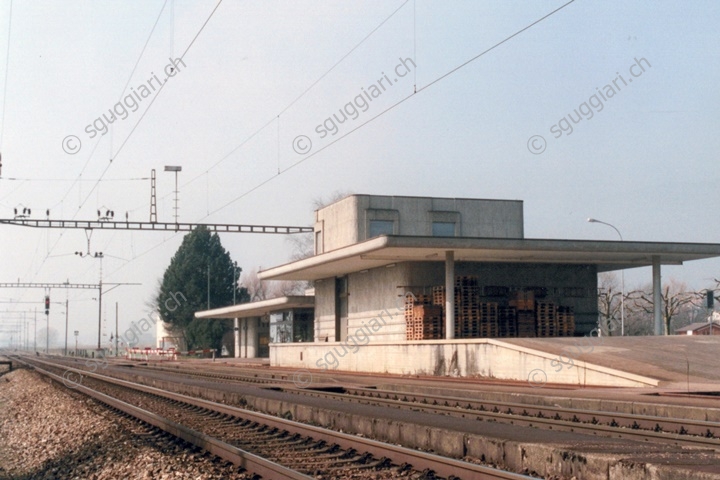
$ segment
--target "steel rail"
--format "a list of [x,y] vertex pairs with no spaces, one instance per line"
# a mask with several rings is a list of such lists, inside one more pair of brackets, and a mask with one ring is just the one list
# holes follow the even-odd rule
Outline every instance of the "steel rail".
[[[265,478],[284,478],[302,480],[311,480],[315,478],[295,471],[209,436],[186,427],[156,414],[114,398],[85,386],[77,384],[73,389],[93,398],[110,407],[121,411],[146,423],[154,426],[236,465],[240,466],[249,472],[255,473]],[[35,371],[67,387],[64,378],[22,360],[17,360],[28,365],[32,365]]]
[[[317,388],[277,387],[289,393],[376,405],[383,405],[399,408],[422,410],[427,412],[465,418],[472,416],[481,417],[512,424],[568,431],[582,431],[617,438],[631,437],[643,440],[650,438],[657,441],[679,445],[709,447],[720,450],[720,423],[709,421],[594,410],[547,406],[489,400],[474,400],[470,398],[401,392],[358,387],[350,388],[342,387],[345,393],[338,393]],[[288,379],[271,379],[195,371],[191,372],[159,367],[147,367],[151,371],[167,371],[174,374],[251,383],[295,383]]]
[[[720,451],[720,439],[713,436],[703,436],[706,432],[720,429],[720,423],[694,420],[685,420],[627,414],[574,409],[566,409],[554,407],[537,407],[521,404],[498,403],[510,412],[477,409],[467,407],[473,400],[458,398],[464,405],[437,405],[415,401],[387,399],[375,397],[340,394],[307,389],[282,389],[306,395],[335,399],[367,404],[409,409],[463,418],[481,418],[516,425],[574,432],[582,432],[616,438],[626,438],[645,441],[651,439],[658,442],[697,447],[709,447]],[[556,412],[573,413],[573,420],[568,420],[541,413],[548,410]],[[663,424],[673,424],[685,431],[679,432],[668,432],[661,428],[656,428]],[[617,423],[616,419],[632,420],[636,426],[623,426]],[[703,431],[695,436],[687,431],[686,426]],[[609,425],[601,425],[599,418],[604,418]],[[416,395],[399,394],[404,397],[419,397]],[[649,428],[641,428],[641,421],[645,426],[652,424]],[[509,406],[515,406],[519,410],[514,412]],[[437,397],[445,400],[453,397]],[[375,393],[373,389],[368,389],[370,393]],[[584,423],[579,416],[585,419]],[[538,411],[542,416],[537,416]]]
[[361,450],[379,458],[386,457],[399,464],[406,463],[412,465],[415,470],[432,470],[437,475],[445,477],[458,477],[464,480],[527,480],[537,478],[530,476],[509,472],[403,447],[310,425],[265,414],[213,402],[123,380],[33,358],[30,363],[36,362],[49,365],[55,368],[62,368],[90,378],[136,390],[232,416],[256,422],[294,434],[310,437],[314,439],[336,444],[343,449]]
[[[693,435],[704,439],[691,439],[695,446],[698,442],[720,449],[720,423],[686,418],[676,418],[618,412],[537,405],[523,403],[488,400],[475,400],[471,398],[402,392],[359,387],[349,388],[342,387],[345,393],[339,393],[310,388],[280,387],[285,392],[352,401],[354,397],[361,403],[381,403],[395,407],[406,406],[457,416],[466,416],[457,410],[505,420],[519,418],[526,420],[533,418],[538,423],[578,428],[584,423],[593,425],[592,431],[602,430],[602,423],[607,424],[608,428],[607,432],[632,430],[650,432],[654,438],[663,439],[663,434]],[[153,366],[147,370],[165,371],[181,375],[254,383],[275,383],[296,384],[291,380],[282,377],[273,379],[197,371],[185,371]],[[365,400],[372,397],[372,402]],[[667,441],[676,442],[675,438]],[[387,395],[384,399],[379,395]],[[670,432],[673,428],[677,432]]]

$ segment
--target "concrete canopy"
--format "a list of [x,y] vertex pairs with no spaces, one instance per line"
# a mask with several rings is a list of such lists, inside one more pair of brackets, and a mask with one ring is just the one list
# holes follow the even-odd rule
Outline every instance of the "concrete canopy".
[[680,265],[686,261],[712,258],[720,256],[720,244],[652,242],[533,239],[507,239],[405,236],[389,236],[383,235],[359,243],[259,272],[258,277],[264,280],[317,280],[408,261],[445,261],[445,252],[452,251],[456,262],[541,263],[597,265],[600,272],[653,265],[653,257],[659,258],[661,264]]
[[229,319],[240,318],[261,317],[275,311],[297,308],[314,308],[314,296],[285,296],[276,298],[208,310],[195,312],[195,317],[201,319]]

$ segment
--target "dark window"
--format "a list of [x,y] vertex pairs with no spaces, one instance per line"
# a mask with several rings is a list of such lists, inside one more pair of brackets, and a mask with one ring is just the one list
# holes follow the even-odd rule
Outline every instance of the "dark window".
[[394,232],[394,221],[390,220],[369,220],[369,234],[368,238],[370,238],[382,235],[392,235]]
[[432,222],[432,235],[442,237],[451,237],[455,236],[455,223],[449,222]]

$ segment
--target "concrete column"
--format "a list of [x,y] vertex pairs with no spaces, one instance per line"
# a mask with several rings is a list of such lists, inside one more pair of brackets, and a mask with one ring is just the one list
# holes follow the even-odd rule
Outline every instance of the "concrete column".
[[446,330],[445,339],[454,339],[454,333],[455,317],[454,313],[455,301],[455,272],[454,251],[446,251],[445,256],[445,316],[446,314],[445,325]]
[[655,335],[664,335],[664,329],[662,315],[662,302],[661,279],[661,273],[660,256],[653,256],[652,259],[653,294],[653,298],[654,330]]
[[234,317],[234,358],[240,358],[241,354],[240,349],[240,336],[239,319]]
[[243,334],[243,358],[257,358],[258,342],[258,323],[259,319],[256,317],[252,317],[244,319]]

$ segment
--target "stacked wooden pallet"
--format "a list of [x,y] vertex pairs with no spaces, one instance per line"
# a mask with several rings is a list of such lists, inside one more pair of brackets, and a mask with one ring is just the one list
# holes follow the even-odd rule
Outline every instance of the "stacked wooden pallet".
[[[539,287],[530,287],[520,290],[511,291],[506,287],[493,286],[480,289],[476,276],[458,276],[455,280],[455,321],[454,328],[455,338],[506,337],[532,337],[573,336],[575,329],[575,319],[572,307],[564,307],[546,300],[547,289]],[[406,297],[405,315],[407,327],[407,338],[412,340],[439,338],[444,338],[446,290],[444,286],[433,286],[431,295],[418,295],[414,298]],[[509,306],[503,305],[504,301],[482,302],[487,297],[507,297]]]
[[498,335],[501,337],[518,337],[517,310],[513,307],[500,307],[498,310]]
[[413,307],[413,315],[412,322],[407,325],[407,340],[417,340],[440,339],[444,338],[444,323],[442,313],[442,307],[435,305],[417,305]]
[[574,311],[573,307],[568,307],[558,306],[557,310],[558,336],[574,336],[575,328],[575,322]]
[[455,284],[455,338],[473,338],[479,336],[480,311],[479,302],[479,290],[477,277],[471,276],[457,276]]
[[517,311],[517,337],[536,337],[536,323],[535,312],[525,311]]
[[498,328],[498,304],[495,302],[483,302],[479,304],[479,309],[480,315],[478,321],[478,337],[490,338],[497,337],[499,333]]
[[539,337],[545,337],[556,336],[558,331],[557,312],[557,308],[554,303],[546,302],[538,302],[535,311],[536,315],[537,335]]
[[535,296],[533,291],[525,291],[519,290],[511,292],[511,295],[509,303],[510,307],[515,307],[518,312],[525,311],[535,311]]
[[432,289],[432,300],[433,298],[432,304],[444,307],[446,298],[445,293],[445,286],[433,286]]
[[405,302],[406,340],[416,340],[415,315],[415,308],[419,306],[431,306],[431,298],[427,295],[417,295],[415,296],[407,295]]

